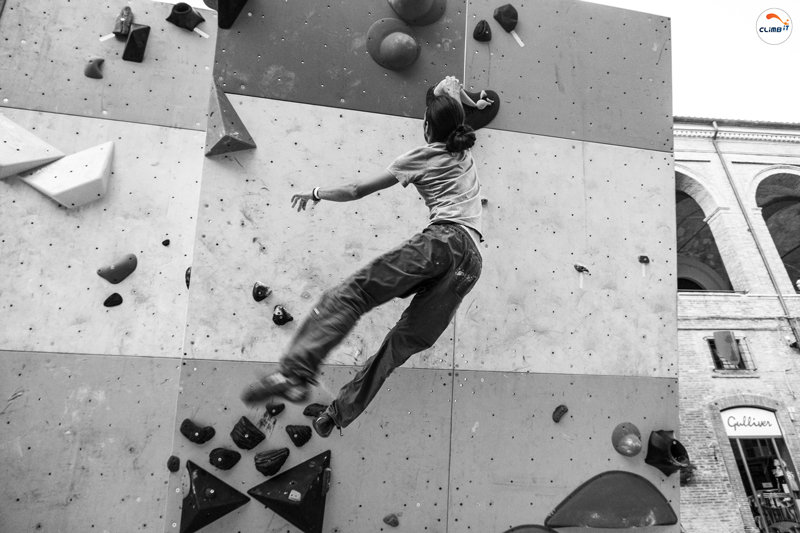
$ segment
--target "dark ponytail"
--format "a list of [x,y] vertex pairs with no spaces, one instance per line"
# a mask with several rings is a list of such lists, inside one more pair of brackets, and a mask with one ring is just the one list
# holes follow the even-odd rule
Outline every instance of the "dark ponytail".
[[472,147],[477,139],[472,127],[464,124],[465,115],[461,103],[449,96],[442,95],[436,97],[431,100],[426,110],[425,117],[431,129],[431,134],[429,142],[445,142],[448,152],[461,152]]

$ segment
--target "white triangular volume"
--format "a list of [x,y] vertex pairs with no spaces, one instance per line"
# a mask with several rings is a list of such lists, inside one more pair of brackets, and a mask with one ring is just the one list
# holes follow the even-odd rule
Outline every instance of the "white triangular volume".
[[68,156],[37,170],[21,174],[20,178],[26,183],[68,208],[79,207],[102,197],[106,192],[110,172],[114,145],[112,140],[103,144]]
[[60,151],[1,114],[0,115],[0,179],[8,177],[40,166],[63,157],[65,155]]

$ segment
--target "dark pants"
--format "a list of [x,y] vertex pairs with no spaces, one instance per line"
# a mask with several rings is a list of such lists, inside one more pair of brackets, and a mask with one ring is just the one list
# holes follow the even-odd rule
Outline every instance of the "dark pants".
[[455,224],[437,224],[428,227],[401,245],[374,260],[333,289],[326,291],[300,326],[280,363],[283,374],[298,376],[313,382],[325,357],[350,331],[361,316],[370,310],[397,297],[415,296],[397,323],[389,332],[378,350],[350,382],[343,387],[330,409],[337,425],[344,428],[360,415],[378,392],[387,377],[413,355],[432,346],[448,326],[462,300],[475,284],[481,273],[482,259],[474,242],[466,230]]

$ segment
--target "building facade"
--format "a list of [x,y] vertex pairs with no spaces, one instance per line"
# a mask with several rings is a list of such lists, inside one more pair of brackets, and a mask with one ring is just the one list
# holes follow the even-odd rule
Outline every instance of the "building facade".
[[681,523],[686,533],[754,533],[760,531],[790,531],[793,523],[800,525],[798,473],[800,466],[800,437],[797,430],[800,419],[800,358],[798,324],[800,308],[800,124],[791,124],[686,118],[676,117],[674,124],[677,234],[678,336],[680,384],[680,436],[692,463],[681,475]]

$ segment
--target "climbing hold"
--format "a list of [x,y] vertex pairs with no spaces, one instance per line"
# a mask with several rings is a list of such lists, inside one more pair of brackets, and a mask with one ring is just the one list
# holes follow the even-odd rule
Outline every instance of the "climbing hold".
[[286,431],[292,441],[297,447],[301,447],[310,440],[312,433],[310,426],[292,425],[287,425]]
[[126,6],[121,11],[115,22],[114,28],[112,33],[118,37],[124,37],[128,36],[133,19],[133,14],[130,7]]
[[258,471],[266,476],[271,476],[277,474],[287,459],[290,453],[288,448],[280,448],[282,449],[271,450],[258,453],[254,456],[255,466]]
[[545,525],[555,528],[566,527],[607,528],[631,528],[661,525],[673,525],[677,523],[677,517],[666,498],[650,481],[637,474],[621,471],[606,471],[583,483],[553,510],[545,521]]
[[185,283],[188,290],[190,286],[191,271],[191,267],[192,266],[188,267],[185,273]]
[[219,469],[224,470],[228,470],[235,466],[241,458],[241,453],[223,448],[217,448],[211,451],[209,457],[210,464]]
[[638,261],[643,264],[649,264],[650,262],[650,260],[648,256],[646,255],[639,255],[638,257]]
[[102,72],[100,68],[104,62],[103,58],[94,57],[88,60],[84,70],[84,76],[95,79],[102,79],[103,77]]
[[316,403],[312,403],[305,408],[303,412],[303,415],[311,417],[315,419],[319,417],[324,412],[325,412],[328,406]]
[[[500,99],[498,94],[492,90],[486,90],[482,92],[485,96],[484,100],[490,100],[493,102],[482,109],[464,104],[465,117],[464,124],[471,126],[475,131],[486,126],[498,115],[500,108]],[[481,93],[465,92],[469,97],[475,101],[480,101]]]
[[688,453],[684,446],[674,437],[674,431],[660,430],[651,432],[645,462],[661,471],[665,476],[669,476],[683,468],[689,466],[689,460]]
[[108,281],[113,284],[118,284],[126,278],[136,269],[138,262],[135,254],[129,254],[111,265],[98,269],[97,274]]
[[258,302],[262,301],[268,297],[272,292],[270,288],[260,282],[256,281],[253,287],[252,294],[255,301]]
[[104,302],[104,307],[114,307],[119,305],[123,303],[123,299],[119,293],[114,293],[108,297]]
[[567,405],[561,405],[557,406],[552,415],[553,422],[559,423],[561,419],[568,411]]
[[483,197],[482,196],[481,201],[482,206],[484,206],[488,205],[489,201],[488,198]]
[[143,61],[150,31],[150,26],[137,24],[131,24],[126,44],[122,57],[123,60],[141,63]]
[[187,418],[181,423],[180,431],[187,439],[196,444],[203,444],[213,438],[215,434],[215,429],[209,426],[203,427],[199,426],[189,419]]
[[235,444],[242,449],[249,450],[254,448],[266,438],[266,435],[246,417],[242,416],[239,421],[232,430],[230,435]]
[[[214,0],[217,5],[215,9],[218,11],[218,27],[222,29],[230,29],[233,25],[238,16],[247,2],[247,0]],[[208,5],[208,1],[204,2]]]
[[411,25],[419,26],[423,26],[431,24],[437,21],[444,15],[446,8],[446,0],[388,0],[389,4],[396,13],[400,19]]
[[184,2],[179,2],[174,5],[170,14],[166,20],[179,27],[192,31],[194,30],[196,26],[205,21],[202,15],[197,12],[188,4]]
[[166,247],[170,245],[170,241],[171,240],[167,239],[163,241],[162,240],[162,245]]
[[267,413],[271,416],[276,416],[282,412],[285,408],[285,404],[281,403],[277,404],[273,404],[267,405]]
[[382,67],[393,70],[401,70],[408,67],[416,61],[421,51],[421,46],[417,41],[410,26],[401,20],[390,18],[384,18],[373,23],[367,33],[367,50],[372,59]]
[[580,273],[584,273],[588,275],[591,275],[588,268],[582,264],[576,263],[574,266],[575,270],[579,272]]
[[510,4],[506,4],[495,9],[493,17],[501,26],[506,32],[510,32],[514,30],[518,22],[518,14],[516,9]]
[[174,473],[180,471],[180,460],[177,456],[171,455],[167,462],[167,467],[169,471]]
[[104,196],[107,190],[114,150],[113,140],[108,142],[64,157],[55,162],[41,168],[19,174],[22,181],[51,198],[63,206],[69,208],[79,207]]
[[331,452],[328,450],[272,478],[249,490],[248,494],[279,515],[304,533],[321,533],[324,518],[326,495],[330,487],[330,462]]
[[398,527],[399,525],[399,520],[396,514],[393,513],[388,515],[383,518],[383,522],[392,527]]
[[216,82],[212,84],[209,104],[208,123],[205,148],[207,157],[256,148],[256,144],[220,86]]
[[291,321],[293,321],[293,317],[287,312],[285,308],[277,304],[274,309],[273,314],[272,320],[276,325],[281,326]]
[[32,169],[63,157],[63,153],[4,116],[0,114],[0,137],[3,141],[0,145],[0,179],[8,177]]
[[617,425],[613,431],[611,438],[612,444],[617,452],[625,456],[632,457],[638,455],[642,449],[641,434],[639,430],[634,424],[628,422],[624,422]]
[[491,31],[489,23],[485,20],[480,20],[476,26],[473,32],[473,37],[476,41],[483,42],[487,42],[491,41]]
[[190,483],[189,491],[183,501],[181,517],[180,533],[193,533],[249,502],[249,498],[195,464],[191,461],[187,461]]

